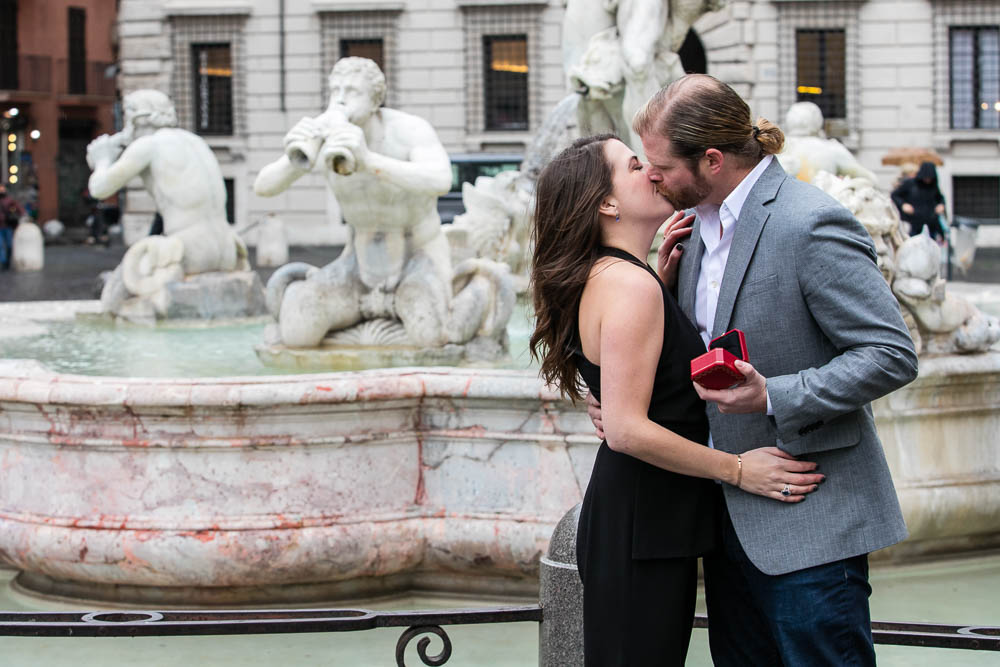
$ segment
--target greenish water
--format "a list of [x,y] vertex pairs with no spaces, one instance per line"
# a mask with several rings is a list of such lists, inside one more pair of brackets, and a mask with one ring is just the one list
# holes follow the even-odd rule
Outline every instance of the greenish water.
[[[283,665],[385,666],[394,664],[395,645],[402,629],[382,629],[363,632],[205,637],[93,638],[36,638],[0,637],[0,664],[11,667],[125,666],[137,663],[150,667],[214,665],[248,667]],[[871,602],[873,620],[951,623],[1000,626],[1000,605],[996,599],[1000,586],[1000,552],[976,557],[900,566],[875,563],[870,574],[874,591]],[[537,664],[538,630],[535,622],[471,626],[451,626],[446,629],[453,643],[453,655],[446,665],[458,667],[529,667]],[[888,646],[875,647],[881,667],[968,667],[1000,664],[997,652]],[[390,610],[452,609],[517,605],[528,601],[487,599],[476,600],[422,596],[408,596],[389,600],[330,604],[323,606]],[[0,610],[18,611],[47,610],[94,610],[94,606],[43,601],[14,592],[8,584],[14,573],[0,569]],[[689,667],[710,666],[707,630],[694,630],[687,663]],[[406,664],[421,665],[412,641]],[[441,649],[435,638],[428,649],[432,654]],[[699,594],[698,611],[704,613],[704,598]]]
[[[0,339],[0,358],[18,358],[37,359],[55,372],[99,376],[148,377],[211,377],[277,375],[303,372],[265,366],[256,356],[253,348],[262,343],[264,324],[258,323],[211,326],[183,326],[164,324],[153,327],[114,322],[109,319],[90,316],[71,321],[41,322],[49,330],[44,334]],[[490,366],[520,370],[532,367],[526,347],[532,324],[530,307],[523,300],[518,302],[508,327],[510,345],[508,357]]]

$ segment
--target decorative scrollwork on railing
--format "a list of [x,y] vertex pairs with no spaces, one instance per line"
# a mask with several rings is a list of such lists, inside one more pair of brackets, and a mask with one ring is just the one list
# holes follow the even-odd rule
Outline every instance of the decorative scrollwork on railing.
[[417,643],[417,652],[424,665],[435,667],[445,664],[451,656],[452,648],[450,639],[445,631],[439,625],[426,625],[422,626],[411,626],[400,636],[396,646],[396,667],[405,667],[405,650],[410,641],[421,634],[430,633],[437,635],[441,639],[443,646],[441,652],[436,655],[427,655],[427,648],[431,641],[430,637],[422,637]]

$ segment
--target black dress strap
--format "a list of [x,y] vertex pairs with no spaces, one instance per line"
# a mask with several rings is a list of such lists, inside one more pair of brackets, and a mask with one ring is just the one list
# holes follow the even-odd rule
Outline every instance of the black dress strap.
[[615,247],[605,246],[600,246],[599,252],[599,256],[612,256],[627,261],[647,270],[657,281],[663,289],[663,284],[656,272],[648,263],[637,258],[628,252]]

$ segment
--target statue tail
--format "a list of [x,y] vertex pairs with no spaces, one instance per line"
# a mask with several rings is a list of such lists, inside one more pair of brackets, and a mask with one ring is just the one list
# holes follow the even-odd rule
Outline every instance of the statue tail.
[[282,300],[286,289],[293,282],[297,280],[304,280],[310,272],[317,269],[311,265],[303,262],[293,262],[282,266],[273,273],[267,282],[265,298],[267,310],[276,318],[278,317]]
[[456,299],[453,310],[458,310],[457,306],[467,294],[471,296],[474,291],[478,291],[485,302],[480,304],[481,318],[475,335],[491,337],[504,331],[516,301],[516,295],[508,266],[503,263],[481,259],[468,259],[456,266],[453,282]]

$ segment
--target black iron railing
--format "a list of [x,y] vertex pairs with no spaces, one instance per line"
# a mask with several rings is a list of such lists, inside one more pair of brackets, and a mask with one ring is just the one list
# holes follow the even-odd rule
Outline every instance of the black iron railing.
[[[139,611],[49,612],[0,612],[0,636],[77,637],[119,637],[217,635],[355,631],[394,627],[406,627],[396,644],[396,666],[405,667],[404,654],[409,642],[418,637],[417,652],[424,665],[443,665],[450,658],[452,651],[451,641],[442,626],[543,621],[543,609],[537,604],[528,606],[457,610],[403,611],[373,611],[361,609],[317,609],[221,611]],[[875,643],[918,647],[1000,651],[1000,627],[888,622],[874,622],[872,626]],[[438,654],[429,655],[430,637],[420,635],[436,635],[443,644]],[[708,628],[708,619],[703,614],[695,617],[694,628]]]

